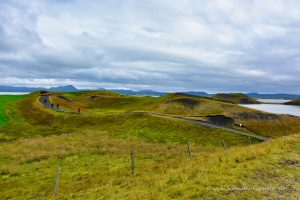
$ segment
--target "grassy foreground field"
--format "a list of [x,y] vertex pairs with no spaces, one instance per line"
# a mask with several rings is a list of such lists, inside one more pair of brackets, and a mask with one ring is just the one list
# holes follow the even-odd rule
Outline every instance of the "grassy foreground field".
[[[204,149],[192,144],[193,156],[192,162],[188,159],[185,145],[163,145],[113,138],[102,132],[87,132],[80,134],[73,134],[56,136],[40,137],[28,140],[24,139],[1,145],[0,154],[2,159],[0,171],[1,175],[0,192],[2,199],[129,199],[275,199],[298,199],[300,174],[299,169],[300,155],[299,136],[291,136],[261,144],[253,145],[246,147],[235,147],[226,151],[219,149]],[[131,177],[129,150],[134,148],[136,155],[136,175]],[[57,195],[53,194],[58,166],[62,167],[60,187]]]
[[[51,94],[50,98],[55,104],[59,103],[66,112],[52,110],[44,107],[39,101],[40,94],[36,92],[4,108],[9,120],[7,126],[0,128],[0,199],[298,199],[300,186],[300,145],[299,118],[294,117],[268,114],[241,107],[234,104],[196,97],[173,94],[157,98],[124,96],[119,94],[102,91],[93,91],[89,92],[63,93]],[[184,121],[149,115],[145,113],[135,113],[139,111],[145,111],[197,118],[202,118],[208,115],[218,114],[232,117],[237,123],[242,122],[246,124],[245,131],[254,131],[258,134],[271,136],[272,140],[265,142],[253,139],[249,142],[249,138],[228,131],[200,126]],[[54,190],[58,167],[62,167],[58,193],[54,195]],[[131,175],[130,153],[132,149],[135,154],[135,176]],[[192,159],[190,161],[185,140],[189,141],[192,153]],[[225,141],[227,148],[223,148],[221,141]],[[79,106],[83,113],[76,113]]]

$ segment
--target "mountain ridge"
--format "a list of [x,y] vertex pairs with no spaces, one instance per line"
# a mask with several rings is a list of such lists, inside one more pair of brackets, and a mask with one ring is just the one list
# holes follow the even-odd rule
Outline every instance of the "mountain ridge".
[[[71,85],[60,86],[48,88],[44,87],[18,87],[12,86],[0,85],[0,92],[33,92],[35,91],[44,90],[62,92],[73,92],[83,90],[81,89],[77,89],[75,86]],[[98,88],[98,90],[104,90],[116,92],[126,95],[131,95],[152,96],[162,96],[168,94],[168,92],[163,92],[151,90],[140,90],[118,89],[112,89]],[[298,94],[290,94],[280,93],[272,94],[260,93],[253,92],[249,93],[243,93],[246,95],[250,97],[260,99],[260,98],[265,99],[299,99],[300,95]],[[185,94],[197,96],[210,97],[216,94],[212,94],[201,91],[180,91],[175,93],[178,93]]]
[[78,89],[72,85],[61,86],[48,88],[40,87],[20,87],[10,86],[0,85],[0,92],[33,92],[41,90],[55,91],[60,92],[67,92],[78,91]]

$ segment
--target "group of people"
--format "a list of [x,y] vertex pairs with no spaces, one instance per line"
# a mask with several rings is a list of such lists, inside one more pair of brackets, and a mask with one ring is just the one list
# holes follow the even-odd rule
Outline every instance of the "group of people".
[[[59,108],[59,104],[56,104],[56,108],[58,111]],[[55,104],[51,103],[51,108],[54,109],[54,105]]]
[[[50,104],[52,109],[54,109],[54,104],[52,103]],[[77,112],[80,113],[81,111],[80,107],[78,107]],[[59,104],[56,104],[56,109],[59,110]],[[47,99],[44,99],[44,103],[46,104],[47,103]]]

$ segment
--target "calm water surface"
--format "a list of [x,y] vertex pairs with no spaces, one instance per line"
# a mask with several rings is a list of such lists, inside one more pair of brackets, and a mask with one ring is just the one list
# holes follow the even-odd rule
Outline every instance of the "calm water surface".
[[18,95],[29,94],[29,92],[0,92],[0,95]]
[[258,101],[265,103],[285,103],[291,100],[283,99],[258,99]]
[[300,116],[300,106],[287,105],[279,104],[239,104],[242,106],[258,110],[272,113],[279,114],[288,114],[296,116]]

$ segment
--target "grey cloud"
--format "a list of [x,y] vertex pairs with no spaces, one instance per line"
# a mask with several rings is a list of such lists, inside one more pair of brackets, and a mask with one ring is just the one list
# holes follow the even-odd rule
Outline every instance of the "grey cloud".
[[182,1],[178,0],[110,1],[100,1],[92,0],[88,2],[82,0],[54,1],[46,0],[42,1],[18,0],[0,2],[0,8],[7,11],[0,14],[0,67],[2,80],[21,82],[21,80],[31,80],[36,86],[48,83],[53,86],[53,80],[59,83],[69,83],[83,87],[128,87],[135,89],[182,90],[231,91],[286,92],[299,93],[300,77],[299,65],[300,45],[299,35],[300,31],[300,4],[297,0],[281,1],[270,0],[268,4],[257,0],[249,1],[201,1],[192,0]]

